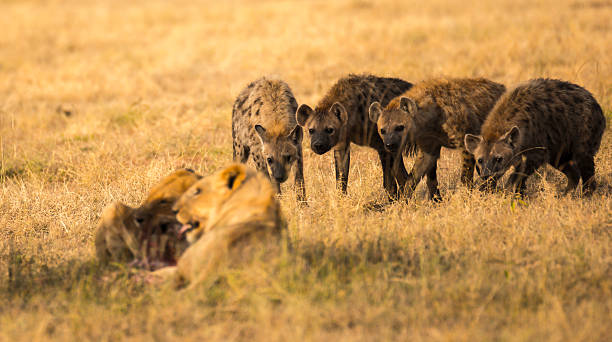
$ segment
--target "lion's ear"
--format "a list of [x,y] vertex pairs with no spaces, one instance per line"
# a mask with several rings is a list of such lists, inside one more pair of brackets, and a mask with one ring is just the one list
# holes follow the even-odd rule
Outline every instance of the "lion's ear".
[[233,190],[239,187],[246,177],[246,167],[241,164],[235,164],[228,167],[221,172],[221,178],[225,183],[227,187],[231,190]]

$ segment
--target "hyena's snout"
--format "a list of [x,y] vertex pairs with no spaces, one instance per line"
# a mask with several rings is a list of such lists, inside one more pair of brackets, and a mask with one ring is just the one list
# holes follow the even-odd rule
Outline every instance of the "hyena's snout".
[[277,164],[278,165],[273,165],[271,168],[271,175],[274,180],[278,183],[282,183],[286,181],[288,178],[288,173],[283,165]]
[[385,149],[389,152],[397,152],[400,147],[401,143],[401,138],[393,135],[387,135],[389,136],[384,136],[383,139]]
[[320,155],[321,155],[327,152],[332,148],[331,143],[329,138],[330,137],[313,135],[311,138],[311,147],[313,151],[314,152]]

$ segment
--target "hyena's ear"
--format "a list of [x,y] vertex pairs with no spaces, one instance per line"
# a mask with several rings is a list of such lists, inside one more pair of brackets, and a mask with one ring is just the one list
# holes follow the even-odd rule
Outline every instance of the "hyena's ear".
[[312,108],[305,104],[302,104],[298,109],[296,113],[296,119],[299,126],[304,127],[305,127],[306,123],[306,122],[313,112]]
[[348,121],[348,117],[347,112],[345,108],[341,103],[337,102],[335,102],[330,109],[330,112],[338,118],[342,124],[346,123]]
[[480,143],[481,143],[483,139],[482,136],[479,136],[470,134],[466,134],[464,138],[464,142],[466,149],[469,153],[474,154],[475,150]]
[[375,123],[379,120],[378,119],[382,113],[382,109],[380,103],[378,102],[374,102],[370,105],[369,110],[369,120]]
[[298,145],[301,144],[303,137],[303,133],[302,128],[300,125],[296,125],[289,135],[288,136],[294,144]]
[[266,141],[267,137],[266,133],[266,129],[263,126],[259,125],[255,125],[254,128],[262,142],[263,143]]
[[408,113],[412,113],[416,112],[417,108],[415,101],[410,98],[406,97],[401,97],[400,100],[400,104],[399,108],[404,111]]
[[246,167],[241,164],[233,164],[228,167],[221,172],[220,177],[226,185],[230,190],[234,190],[239,187],[246,177]]
[[499,141],[502,141],[510,145],[514,146],[518,140],[520,132],[518,126],[514,126],[500,138]]

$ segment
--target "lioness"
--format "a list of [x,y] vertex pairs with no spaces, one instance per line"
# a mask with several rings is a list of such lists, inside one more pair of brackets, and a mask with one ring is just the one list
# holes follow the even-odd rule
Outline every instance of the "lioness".
[[173,208],[177,214],[177,218],[183,225],[179,234],[185,234],[190,245],[178,261],[176,267],[168,267],[151,274],[165,279],[173,278],[177,286],[188,285],[192,287],[208,279],[222,263],[250,256],[254,250],[265,248],[265,241],[276,241],[281,232],[281,221],[278,204],[275,198],[275,188],[265,175],[248,168],[243,164],[232,164],[221,171],[200,180],[187,190],[176,203]]
[[95,241],[97,258],[103,262],[128,262],[132,261],[148,268],[157,268],[163,266],[176,264],[177,259],[187,246],[186,241],[179,239],[177,233],[180,225],[172,211],[172,207],[178,198],[192,185],[202,178],[191,170],[185,169],[180,169],[165,177],[156,185],[152,189],[143,204],[137,208],[133,208],[118,202],[112,203],[103,212],[97,229]]

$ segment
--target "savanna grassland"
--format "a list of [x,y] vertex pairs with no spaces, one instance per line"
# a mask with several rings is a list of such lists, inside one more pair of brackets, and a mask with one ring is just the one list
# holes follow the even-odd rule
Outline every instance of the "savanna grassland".
[[592,92],[609,118],[612,114],[612,2],[567,0],[433,1],[147,1],[7,0],[0,1],[0,326],[0,341],[87,340],[252,340],[261,341],[322,340],[607,341],[612,340],[612,135],[607,128],[596,161],[596,180],[601,185],[592,197],[560,196],[566,178],[551,168],[542,168],[529,183],[529,198],[520,203],[507,195],[470,192],[459,183],[459,153],[443,150],[438,175],[444,203],[427,202],[422,184],[415,198],[374,213],[363,206],[382,197],[382,174],[375,151],[354,147],[347,197],[334,192],[333,156],[312,154],[305,138],[305,175],[309,207],[297,206],[290,179],[280,199],[288,227],[287,242],[292,247],[270,263],[257,260],[241,268],[224,270],[216,286],[188,292],[142,285],[122,265],[102,266],[95,261],[93,237],[100,211],[114,200],[137,206],[157,179],[184,165],[207,175],[231,161],[231,110],[234,98],[248,82],[263,75],[276,75],[289,83],[299,103],[314,104],[338,78],[348,73],[371,73],[417,81],[434,76],[485,77],[509,85],[535,77],[554,77],[578,83]]

